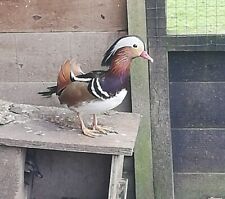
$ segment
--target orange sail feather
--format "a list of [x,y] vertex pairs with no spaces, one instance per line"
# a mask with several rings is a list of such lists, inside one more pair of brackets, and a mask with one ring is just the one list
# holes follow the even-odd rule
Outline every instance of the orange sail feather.
[[73,72],[75,76],[77,76],[83,74],[84,74],[79,65],[75,60],[76,59],[71,59],[73,60],[65,60],[64,64],[61,65],[60,70],[58,74],[57,83],[57,93],[60,93],[67,85],[71,83],[70,74],[71,70]]

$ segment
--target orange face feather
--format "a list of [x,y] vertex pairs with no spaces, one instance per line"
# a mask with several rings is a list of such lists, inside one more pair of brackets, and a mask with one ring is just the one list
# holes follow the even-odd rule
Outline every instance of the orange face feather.
[[117,76],[119,76],[125,73],[129,73],[131,65],[131,62],[133,57],[131,48],[125,47],[126,48],[122,48],[117,51],[112,60],[111,69],[110,67],[109,72]]

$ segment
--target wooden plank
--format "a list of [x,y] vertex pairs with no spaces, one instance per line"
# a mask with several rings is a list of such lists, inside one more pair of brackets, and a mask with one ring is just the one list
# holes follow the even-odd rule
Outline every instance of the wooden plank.
[[8,82],[6,83],[0,83],[0,86],[1,100],[4,100],[16,103],[29,104],[47,106],[61,106],[59,102],[58,98],[55,94],[50,98],[45,98],[38,94],[38,92],[43,91],[45,91],[47,87],[52,86],[53,86],[57,83],[53,82]]
[[126,0],[117,0],[113,1],[109,0],[98,0],[94,1],[90,0],[82,1],[84,0],[78,0],[74,1],[68,0],[56,0],[52,1],[38,0],[28,0],[30,1],[22,0],[18,0],[14,1],[0,1],[0,19],[1,17],[0,28],[1,32],[43,32],[66,31],[119,31],[127,29],[126,10]]
[[188,173],[199,172],[210,172],[225,173],[225,156],[224,158],[225,150],[224,148],[225,144],[225,129],[220,128],[218,129],[208,128],[210,129],[186,128],[181,129],[172,129],[173,151],[173,164],[175,172],[184,172]]
[[1,52],[0,61],[0,82],[22,82],[26,81],[30,82],[43,81],[56,81],[57,73],[61,64],[67,59],[75,58],[80,63],[83,70],[86,71],[102,68],[100,65],[105,51],[117,38],[127,33],[124,32],[120,33],[113,32],[97,33],[89,33],[85,32],[81,33],[72,33],[68,32],[66,33],[25,33],[27,34],[19,33],[8,33],[0,34],[0,54]]
[[167,47],[168,51],[224,51],[225,43],[225,36],[223,35],[196,35],[194,36],[186,35],[184,36],[168,36],[160,38],[161,42],[161,46]]
[[[30,104],[34,105],[49,106],[54,106],[61,107],[64,105],[61,105],[58,99],[58,96],[54,95],[51,96],[53,97],[47,98],[43,97],[37,93],[41,91],[46,91],[47,87],[56,85],[56,82],[9,82],[3,83],[5,82],[0,82],[0,87],[1,99],[4,100],[16,103]],[[128,112],[130,112],[131,107],[130,92],[129,90],[128,93],[123,102],[117,107],[113,110]]]
[[122,155],[113,155],[112,157],[111,166],[110,179],[109,188],[108,199],[123,199],[119,197],[120,191],[119,193],[119,188],[120,182],[122,177],[123,169],[124,156]]
[[[132,72],[131,76],[132,110],[134,112],[138,112],[142,114],[142,118],[139,130],[139,132],[135,148],[134,158],[135,164],[135,171],[136,199],[154,199],[153,179],[152,156],[151,136],[150,113],[149,85],[149,75],[148,62],[141,60],[135,60],[133,64]],[[141,0],[127,0],[128,20],[128,28],[129,34],[135,34],[141,36],[146,43],[146,30],[145,1]],[[143,96],[143,90],[145,94]]]
[[[166,0],[154,0],[152,1],[147,1],[147,13],[148,19],[147,23],[148,25],[148,29],[152,29],[152,31],[148,33],[150,52],[154,59],[154,63],[152,65],[151,63],[150,80],[151,112],[152,139],[153,151],[154,184],[155,199],[174,198],[174,188],[172,154],[171,127],[170,127],[169,96],[169,87],[168,68],[168,64],[167,49],[161,46],[160,47],[159,38],[166,35],[166,15],[165,11],[166,5]],[[157,15],[160,8],[160,17]],[[152,20],[150,20],[152,15],[154,16]],[[151,43],[156,44],[151,47]],[[151,23],[154,19],[155,23]],[[165,27],[161,28],[158,27]]]
[[151,73],[151,81],[150,85],[151,97],[151,116],[152,132],[155,132],[152,134],[153,150],[153,156],[154,176],[155,199],[168,198],[174,199],[173,186],[174,188],[173,179],[172,152],[172,148],[171,131],[170,124],[169,101],[169,82],[168,78],[167,57],[167,53],[165,49],[159,48],[161,49],[155,49],[151,51],[155,60],[154,64],[152,64]]
[[170,96],[171,104],[170,102],[171,112],[171,124],[173,128],[224,128],[225,126],[225,114],[220,110],[225,110],[225,82],[175,82],[170,84]]
[[125,157],[124,164],[123,178],[128,180],[127,194],[127,198],[129,199],[133,199],[137,198],[135,196],[135,175],[134,160],[133,156],[129,157]]
[[169,74],[170,82],[220,82],[225,81],[225,75],[224,77],[225,71],[225,53],[224,51],[197,52],[187,52],[181,51],[183,52],[169,52],[168,57],[169,69]]
[[[75,113],[64,108],[49,107],[14,104],[3,101],[1,101],[0,119],[0,143],[1,145],[32,148],[56,150],[80,152],[106,154],[123,155],[132,156],[139,125],[140,118],[139,114],[129,113],[110,112],[107,114],[97,116],[100,124],[111,127],[119,134],[111,133],[106,136],[100,136],[95,138],[95,139],[82,135],[79,127],[79,123],[76,118]],[[91,118],[86,118],[84,123],[91,124]]]
[[220,198],[224,199],[225,197],[225,191],[224,186],[225,188],[225,174],[223,173],[186,173],[188,174],[182,173],[176,173],[174,178],[175,182],[175,197],[181,199],[179,198],[186,199],[207,199]]
[[128,179],[122,178],[119,183],[118,194],[118,198],[121,199],[127,199],[127,195],[128,185]]
[[24,167],[26,150],[21,148],[12,147],[0,146],[0,168],[1,166],[0,174],[0,178],[1,184],[0,188],[1,198],[20,199],[25,198],[24,179]]

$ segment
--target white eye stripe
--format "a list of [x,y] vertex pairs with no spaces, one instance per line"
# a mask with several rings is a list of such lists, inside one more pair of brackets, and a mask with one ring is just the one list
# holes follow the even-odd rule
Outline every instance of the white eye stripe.
[[133,47],[134,44],[138,46],[137,47],[143,50],[144,50],[144,45],[142,41],[138,38],[134,36],[129,36],[131,37],[126,37],[119,40],[114,47],[112,51],[112,53],[116,51],[120,48],[127,46]]
[[118,49],[125,47],[130,47],[134,49],[136,49],[138,55],[139,55],[143,52],[145,48],[144,43],[138,36],[126,36],[117,40],[106,52],[102,61],[102,65],[110,66],[110,63],[111,65],[113,55],[117,52]]

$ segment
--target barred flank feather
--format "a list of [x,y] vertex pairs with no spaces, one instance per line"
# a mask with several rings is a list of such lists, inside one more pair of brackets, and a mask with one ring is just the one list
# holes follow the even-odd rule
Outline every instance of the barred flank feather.
[[56,93],[57,89],[57,86],[53,86],[51,87],[47,87],[48,91],[40,92],[37,93],[41,95],[44,97],[48,98],[52,96],[52,94]]

